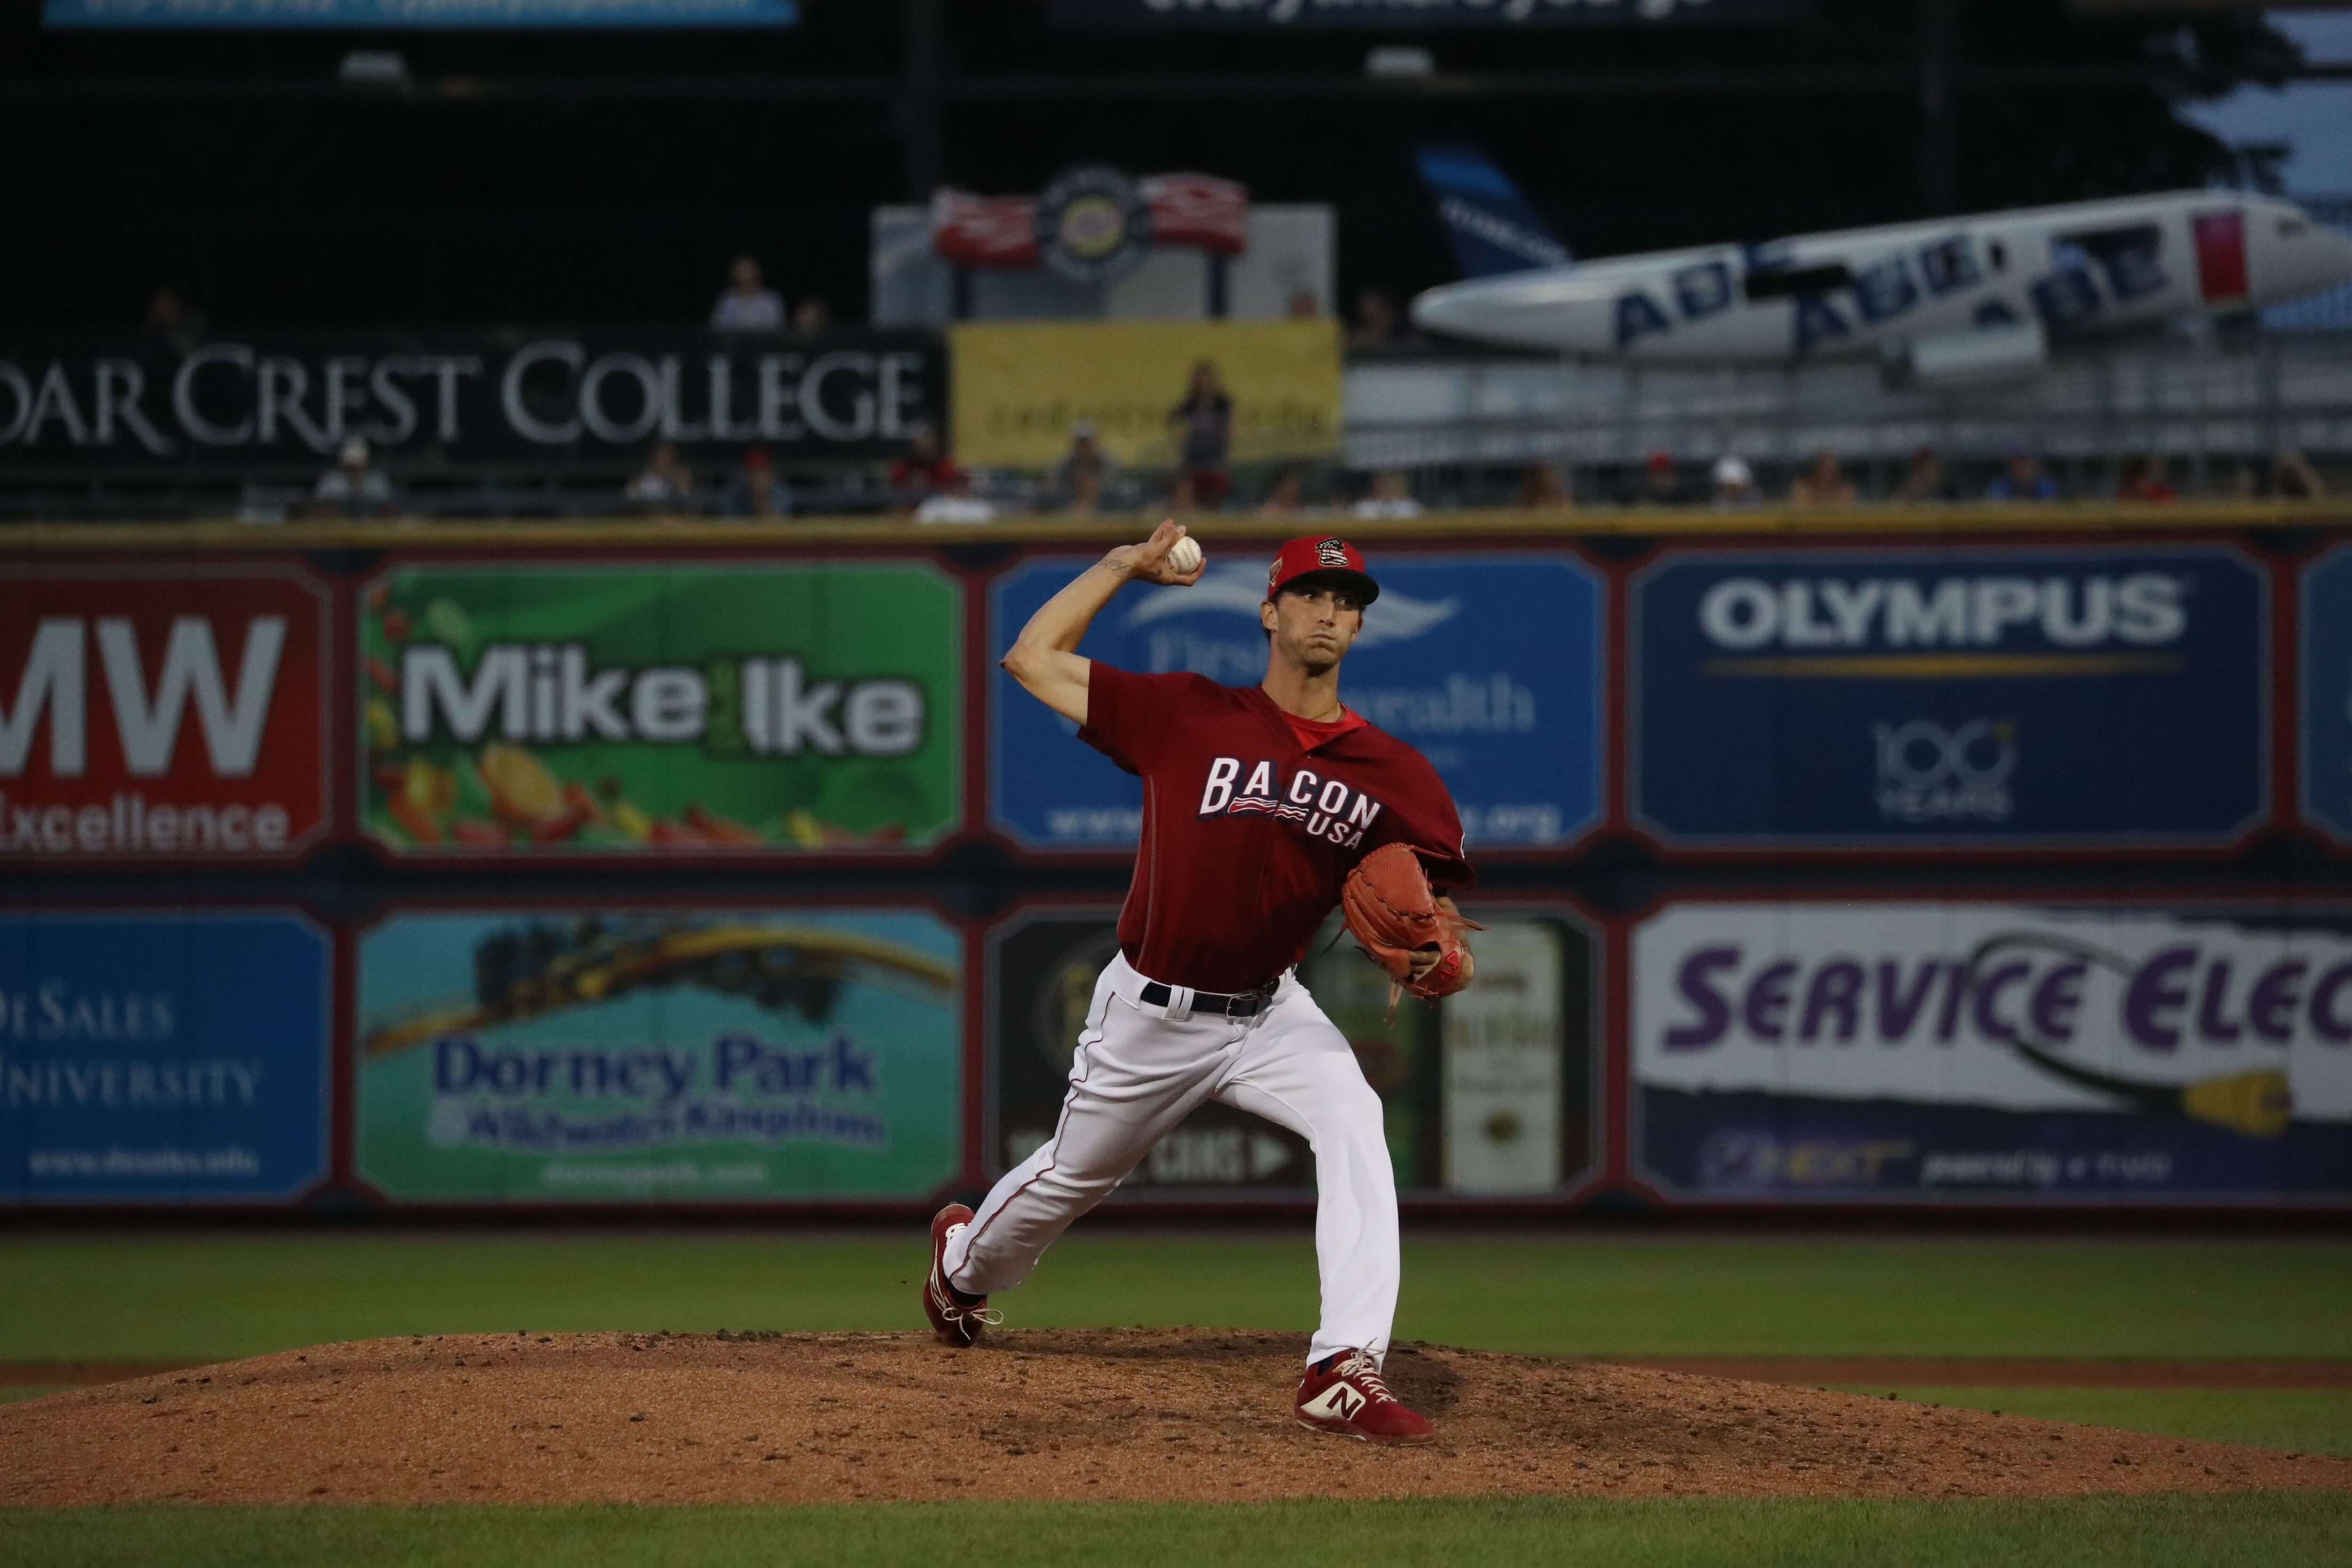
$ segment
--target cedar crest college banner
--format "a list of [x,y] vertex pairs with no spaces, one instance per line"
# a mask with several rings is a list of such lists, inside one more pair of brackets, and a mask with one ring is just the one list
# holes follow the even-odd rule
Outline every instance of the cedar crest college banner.
[[918,425],[943,419],[946,372],[941,341],[929,331],[852,330],[821,334],[719,333],[698,329],[262,331],[183,344],[152,335],[79,333],[0,339],[0,466],[297,464],[322,468],[353,437],[397,460],[634,462],[656,440],[731,450],[757,442],[787,460],[868,459],[901,452]]
[[1285,27],[1348,28],[1413,28],[1552,26],[1629,26],[1698,23],[1766,23],[1788,20],[1804,13],[1807,0],[1048,0],[1053,22],[1068,28]]

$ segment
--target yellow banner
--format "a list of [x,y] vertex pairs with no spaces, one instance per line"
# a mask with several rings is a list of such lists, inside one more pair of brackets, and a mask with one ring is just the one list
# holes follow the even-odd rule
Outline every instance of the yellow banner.
[[1230,460],[1246,463],[1334,456],[1339,449],[1341,417],[1340,337],[1337,321],[1041,322],[963,324],[950,329],[954,455],[967,465],[1035,469],[1050,468],[1068,452],[1074,426],[1090,420],[1099,444],[1123,467],[1174,466],[1182,428],[1170,416],[1185,397],[1197,362],[1213,363],[1234,405]]

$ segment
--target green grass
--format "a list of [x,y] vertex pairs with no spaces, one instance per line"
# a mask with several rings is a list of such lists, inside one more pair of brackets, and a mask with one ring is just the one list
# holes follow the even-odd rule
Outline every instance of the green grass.
[[[2352,1358],[2352,1243],[2302,1240],[2134,1241],[1643,1238],[1431,1238],[1408,1241],[1398,1336],[1559,1356],[1719,1353]],[[922,1237],[908,1235],[273,1234],[0,1237],[0,1361],[223,1359],[310,1343],[422,1331],[916,1328]],[[1316,1310],[1312,1246],[1303,1232],[1256,1238],[1077,1234],[1055,1247],[1027,1286],[998,1298],[1011,1327],[1174,1323],[1307,1330]]]
[[1097,1568],[1110,1551],[1123,1568],[1265,1563],[1298,1568],[1407,1564],[1457,1568],[1545,1563],[1605,1563],[1613,1568],[1860,1564],[1872,1568],[1923,1568],[1997,1563],[2014,1568],[2326,1562],[2352,1531],[2352,1499],[2337,1493],[2210,1497],[2099,1498],[2029,1502],[1444,1500],[1252,1505],[905,1504],[790,1509],[121,1509],[0,1514],[0,1553],[25,1568],[92,1568],[170,1563],[176,1568],[303,1568],[328,1562],[347,1568],[456,1563],[593,1563],[600,1568],[788,1568],[800,1564],[1010,1564]]
[[0,1405],[25,1401],[68,1390],[78,1384],[27,1384],[24,1385],[0,1385]]
[[1882,1394],[1891,1392],[1906,1400],[2236,1444],[2248,1444],[2297,1452],[2352,1458],[2352,1391],[2208,1390],[2048,1387],[1922,1387],[1841,1384],[1852,1392]]

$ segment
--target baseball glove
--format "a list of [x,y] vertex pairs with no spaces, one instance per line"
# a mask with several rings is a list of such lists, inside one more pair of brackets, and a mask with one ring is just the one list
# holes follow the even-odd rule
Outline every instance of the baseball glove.
[[[1474,959],[1462,936],[1465,930],[1483,929],[1433,891],[1417,854],[1404,843],[1391,843],[1370,852],[1351,870],[1343,886],[1341,906],[1346,925],[1368,957],[1391,975],[1391,1015],[1403,991],[1431,1001],[1461,990],[1474,976]],[[1417,978],[1412,974],[1415,952],[1436,952],[1438,960]]]

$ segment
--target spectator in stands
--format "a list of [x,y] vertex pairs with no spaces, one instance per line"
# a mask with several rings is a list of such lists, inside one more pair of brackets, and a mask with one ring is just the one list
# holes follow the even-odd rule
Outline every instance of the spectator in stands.
[[389,475],[373,465],[369,443],[355,437],[346,440],[340,450],[338,466],[320,477],[313,488],[311,512],[320,517],[379,518],[392,512],[394,497]]
[[1568,510],[1575,508],[1574,497],[1567,486],[1558,465],[1549,462],[1539,462],[1530,466],[1524,475],[1513,502],[1517,509],[1535,510]]
[[1816,452],[1810,468],[1792,481],[1789,500],[1795,506],[1815,508],[1853,506],[1857,498],[1856,488],[1845,475],[1836,451],[1824,447]]
[[959,469],[945,489],[929,497],[915,510],[914,520],[918,524],[989,522],[997,517],[996,508],[990,502],[972,494],[970,476]]
[[1394,342],[1400,335],[1400,320],[1394,301],[1385,289],[1372,285],[1360,289],[1357,299],[1356,321],[1349,335],[1349,346],[1352,348],[1376,348]]
[[1055,470],[1055,490],[1062,507],[1077,515],[1092,515],[1102,508],[1107,487],[1116,467],[1111,457],[1099,447],[1094,422],[1082,419],[1072,425],[1070,447]]
[[1988,486],[1986,499],[1998,501],[2028,500],[2046,501],[2060,499],[2056,481],[2043,470],[2037,458],[2026,448],[2015,447],[2009,452],[2003,470]]
[[1276,474],[1257,510],[1259,515],[1265,517],[1290,517],[1299,515],[1306,510],[1301,478],[1296,469],[1286,468]]
[[2159,456],[2136,455],[2126,457],[2120,468],[2116,497],[2118,501],[2159,503],[2169,502],[2178,499],[2177,492],[2166,479],[2164,459]]
[[207,323],[203,313],[190,306],[177,285],[166,284],[157,289],[152,299],[145,322],[147,332],[163,341],[174,353],[184,356],[205,337]]
[[776,473],[768,452],[756,446],[746,450],[741,466],[720,496],[719,510],[721,515],[731,518],[780,519],[791,515],[794,503],[789,486]]
[[1374,475],[1369,493],[1350,508],[1350,516],[1359,520],[1410,519],[1422,515],[1422,507],[1412,496],[1408,476],[1401,470],[1388,469]]
[[625,497],[636,510],[651,512],[679,512],[689,507],[694,489],[693,474],[679,460],[675,445],[664,441],[654,447],[646,468],[630,479],[625,489]]
[[1226,468],[1233,420],[1233,402],[1223,387],[1216,365],[1202,359],[1193,365],[1185,398],[1171,411],[1166,421],[1177,433],[1180,481],[1189,480],[1192,505],[1202,510],[1221,510],[1232,486]]
[[1895,500],[1907,503],[1950,500],[1956,499],[1953,489],[1945,478],[1939,458],[1930,447],[1921,447],[1914,450],[1907,460],[1905,477],[1895,493]]
[[1685,504],[1688,500],[1675,460],[1671,453],[1662,449],[1652,453],[1645,462],[1642,476],[1628,499],[1632,503],[1641,505],[1675,506]]
[[1750,466],[1737,455],[1727,454],[1717,460],[1712,471],[1714,488],[1713,505],[1717,510],[1744,509],[1756,505],[1759,500]]
[[911,512],[933,495],[950,491],[965,478],[963,471],[942,449],[935,429],[928,423],[918,423],[911,431],[908,453],[891,463],[887,481],[899,510]]
[[829,303],[824,297],[813,294],[804,298],[792,311],[792,326],[795,331],[806,333],[823,332],[830,329],[832,322]]
[[749,254],[737,257],[731,264],[730,286],[719,295],[710,317],[710,329],[721,331],[773,331],[782,330],[786,320],[782,296],[764,286],[760,262]]
[[2285,447],[2279,452],[2273,465],[2271,491],[2280,499],[2297,500],[2319,500],[2326,496],[2326,487],[2315,468],[2299,450]]

